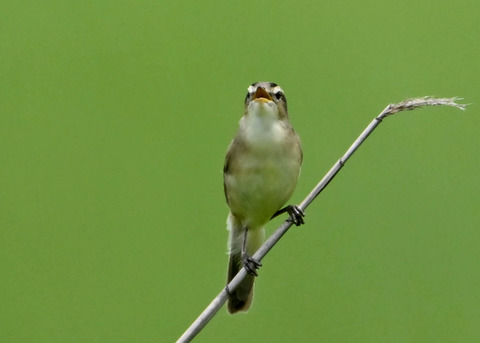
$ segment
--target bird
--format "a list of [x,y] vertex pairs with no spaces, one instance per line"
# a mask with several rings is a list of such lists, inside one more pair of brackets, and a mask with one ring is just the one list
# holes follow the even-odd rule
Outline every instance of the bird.
[[287,212],[295,225],[303,224],[304,211],[297,206],[291,205],[282,208],[294,192],[300,172],[303,156],[300,138],[293,128],[289,120],[285,94],[280,86],[272,82],[257,82],[250,85],[244,103],[244,113],[240,120],[238,130],[227,151],[223,172],[225,198],[230,210],[227,219],[227,228],[229,232],[228,247],[229,258],[227,278],[227,285],[244,266],[247,271],[247,276],[234,291],[227,290],[228,298],[227,307],[228,313],[246,312],[250,308],[253,297],[254,280],[261,263],[252,257],[265,240],[265,225],[275,216]]

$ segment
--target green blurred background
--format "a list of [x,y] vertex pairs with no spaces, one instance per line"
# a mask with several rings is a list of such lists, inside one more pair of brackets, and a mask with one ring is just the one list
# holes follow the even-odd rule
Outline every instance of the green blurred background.
[[[299,203],[367,125],[388,103],[423,95],[460,96],[473,105],[465,112],[452,108],[427,108],[390,117],[376,130],[322,195],[308,208],[305,227],[293,228],[266,258],[257,283],[254,305],[247,315],[229,316],[223,308],[195,341],[210,342],[480,342],[480,216],[479,147],[480,5],[474,0],[447,1],[258,1],[252,2],[202,1],[2,1],[0,8],[0,342],[170,342],[176,340],[224,285],[227,261],[225,220],[228,212],[223,196],[222,173],[224,155],[242,114],[245,89],[254,81],[275,81],[287,92],[291,121],[302,138],[304,149],[303,173],[291,202]],[[269,224],[269,233],[282,221]]]

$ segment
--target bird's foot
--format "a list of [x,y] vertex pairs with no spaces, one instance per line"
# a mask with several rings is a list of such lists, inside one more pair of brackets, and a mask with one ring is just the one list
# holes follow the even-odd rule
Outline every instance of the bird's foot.
[[281,209],[274,214],[271,219],[272,219],[283,213],[287,212],[290,216],[289,221],[293,223],[297,226],[299,226],[304,223],[304,221],[303,217],[305,216],[305,212],[298,206],[294,205],[289,205]]
[[262,263],[245,253],[242,253],[242,259],[244,267],[249,274],[256,276],[258,276],[257,272],[256,270],[263,265],[262,264]]
[[287,212],[290,216],[289,220],[295,224],[297,226],[304,224],[304,220],[303,217],[305,216],[305,212],[299,207],[295,205],[290,205],[285,208]]

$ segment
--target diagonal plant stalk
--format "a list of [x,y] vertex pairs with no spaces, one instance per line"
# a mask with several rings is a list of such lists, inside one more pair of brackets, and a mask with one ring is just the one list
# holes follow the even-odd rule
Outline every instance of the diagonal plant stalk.
[[[299,206],[304,211],[330,182],[345,164],[346,162],[366,139],[382,121],[385,118],[398,112],[413,110],[417,108],[428,106],[449,106],[464,110],[468,105],[455,103],[462,98],[437,98],[427,96],[419,98],[408,99],[396,104],[390,104],[376,117],[372,121],[360,135],[341,158],[340,158],[302,202]],[[228,296],[227,288],[230,291],[235,290],[248,273],[243,267],[231,281],[217,296],[183,334],[177,341],[177,343],[189,342],[201,331],[227,300]],[[280,226],[265,242],[252,257],[260,262],[263,258],[281,238],[293,224],[290,218],[285,221]]]

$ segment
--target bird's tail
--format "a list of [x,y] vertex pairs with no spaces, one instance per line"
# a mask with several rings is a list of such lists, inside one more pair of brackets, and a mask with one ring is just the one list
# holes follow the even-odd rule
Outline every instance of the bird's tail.
[[[231,214],[230,214],[227,221],[227,228],[230,232],[229,239],[229,255],[230,253],[228,269],[227,282],[228,284],[243,267],[242,251],[244,236],[246,228],[242,227],[238,220]],[[227,307],[228,312],[232,314],[244,311],[248,311],[251,305],[253,297],[253,290],[255,276],[248,274],[239,285],[229,296]],[[248,229],[246,245],[246,251],[249,256],[251,256],[256,252],[263,242],[264,238],[264,228],[257,228],[255,229]]]

